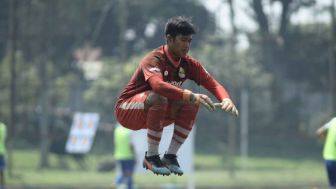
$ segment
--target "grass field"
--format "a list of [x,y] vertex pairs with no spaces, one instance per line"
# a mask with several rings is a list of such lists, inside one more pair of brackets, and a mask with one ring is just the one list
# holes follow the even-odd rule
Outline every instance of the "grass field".
[[[295,189],[322,189],[327,188],[323,162],[322,160],[304,159],[266,158],[249,158],[247,161],[246,169],[242,170],[239,169],[239,159],[237,158],[235,163],[237,168],[234,172],[229,171],[229,164],[224,162],[222,157],[213,155],[196,155],[195,162],[196,171],[194,175],[187,175],[180,177],[174,176],[166,177],[158,176],[151,174],[135,174],[135,182],[138,187],[143,189],[156,188],[168,189],[172,185],[181,186],[178,188],[186,188],[189,178],[193,178],[196,188],[202,189],[223,189],[264,189],[268,188]],[[13,153],[13,176],[7,176],[7,187],[13,189],[33,188],[54,189],[110,189],[115,173],[114,171],[102,173],[95,170],[99,163],[112,157],[113,156],[91,155],[87,158],[88,169],[84,171],[79,169],[73,161],[69,159],[67,160],[71,162],[69,170],[65,170],[57,168],[45,169],[38,169],[39,153],[36,151],[24,151],[20,150]],[[51,165],[55,167],[56,161],[55,156],[50,156]]]

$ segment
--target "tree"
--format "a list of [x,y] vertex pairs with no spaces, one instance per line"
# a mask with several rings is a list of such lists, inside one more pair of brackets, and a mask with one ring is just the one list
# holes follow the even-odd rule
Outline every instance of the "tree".
[[[273,108],[275,116],[273,122],[279,123],[283,120],[292,120],[285,124],[289,127],[297,128],[301,119],[300,116],[300,109],[301,105],[298,99],[300,89],[294,92],[289,92],[289,88],[294,85],[301,86],[306,82],[298,78],[303,77],[307,78],[312,76],[309,71],[308,67],[312,66],[322,71],[325,67],[325,64],[314,64],[315,59],[309,56],[317,56],[325,58],[325,54],[318,49],[309,48],[309,43],[317,43],[322,45],[324,38],[319,36],[317,39],[313,37],[316,33],[310,33],[311,30],[298,29],[301,27],[307,28],[304,26],[294,26],[290,23],[290,19],[293,13],[304,7],[312,7],[316,1],[312,0],[273,0],[268,2],[274,3],[276,2],[281,4],[282,10],[280,14],[280,19],[279,23],[274,23],[277,27],[274,29],[269,26],[270,15],[266,14],[264,10],[264,0],[253,0],[251,4],[255,14],[255,20],[259,26],[258,36],[253,37],[252,44],[260,48],[260,61],[266,69],[274,75],[272,90]],[[315,53],[309,53],[304,56],[301,56],[303,51],[311,51]],[[310,82],[315,79],[309,78]],[[303,86],[301,90],[306,90]],[[323,51],[327,47],[323,45],[324,46]]]
[[[108,56],[115,56],[120,58],[120,48],[114,44],[121,44],[121,36],[123,36],[125,41],[123,45],[128,55],[137,54],[148,49],[154,48],[163,43],[165,39],[163,35],[165,24],[168,18],[173,16],[182,15],[192,17],[195,23],[200,29],[198,33],[198,38],[193,42],[196,46],[199,41],[203,39],[208,35],[213,33],[215,28],[214,17],[202,4],[195,0],[185,1],[174,0],[168,1],[160,0],[156,1],[148,0],[142,1],[117,1],[110,6],[110,10],[106,12],[106,16],[100,30],[99,35],[97,35],[94,45],[102,47],[104,54]],[[121,16],[126,13],[126,12],[121,9],[125,6],[127,8],[127,16]],[[121,26],[126,28],[121,30]],[[188,6],[188,10],[184,8]]]

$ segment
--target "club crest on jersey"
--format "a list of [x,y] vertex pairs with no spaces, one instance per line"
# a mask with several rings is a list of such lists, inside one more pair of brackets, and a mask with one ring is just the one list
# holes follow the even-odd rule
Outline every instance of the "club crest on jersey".
[[149,68],[149,71],[154,72],[161,72],[161,70],[160,69],[156,67],[151,67],[153,68]]
[[164,76],[168,76],[168,71],[166,69],[164,72]]
[[185,71],[181,66],[179,69],[178,76],[181,78],[185,78],[186,77],[185,72]]

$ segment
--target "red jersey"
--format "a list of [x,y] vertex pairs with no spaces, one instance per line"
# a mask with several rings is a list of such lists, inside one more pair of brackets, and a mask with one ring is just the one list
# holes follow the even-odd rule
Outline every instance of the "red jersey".
[[152,90],[155,92],[172,100],[182,100],[183,89],[181,89],[181,86],[186,79],[194,80],[199,85],[201,85],[211,92],[219,101],[229,97],[227,92],[222,85],[219,84],[205,69],[197,60],[188,55],[180,59],[180,61],[172,61],[167,50],[167,46],[161,46],[146,55],[141,61],[131,79],[118,98],[117,105],[119,105],[124,100],[137,94],[148,90]]

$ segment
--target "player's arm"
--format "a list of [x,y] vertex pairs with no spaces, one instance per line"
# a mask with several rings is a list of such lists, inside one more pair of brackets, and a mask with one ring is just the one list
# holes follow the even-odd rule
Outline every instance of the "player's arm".
[[217,98],[220,103],[216,104],[223,110],[227,112],[229,112],[236,116],[240,115],[235,105],[231,99],[226,89],[210,75],[200,63],[193,59],[191,59],[191,60],[194,66],[194,68],[190,73],[192,78],[197,84],[201,85],[207,89],[209,91]]
[[323,126],[319,128],[316,130],[316,135],[321,139],[325,139],[325,137],[327,132],[326,128],[325,130]]
[[198,104],[201,104],[206,107],[209,111],[213,111],[215,110],[215,106],[213,104],[211,100],[207,95],[199,94],[194,93],[188,90],[184,90],[164,81],[163,82],[163,77],[159,66],[160,62],[159,63],[159,58],[155,57],[149,57],[144,59],[142,63],[142,70],[144,74],[145,80],[149,84],[153,91],[160,95],[169,98],[167,99],[178,100],[182,100],[186,102]]
[[214,111],[215,107],[213,103],[209,97],[207,95],[194,93],[192,91],[188,90],[184,90],[177,87],[169,83],[163,81],[162,77],[157,76],[153,76],[148,79],[148,82],[154,92],[161,95],[166,97],[169,99],[178,100],[182,100],[186,102],[197,104],[200,104],[204,106],[210,111]]
[[329,122],[317,129],[315,133],[316,133],[317,136],[321,139],[325,139],[326,135],[327,132],[330,126],[330,120]]

